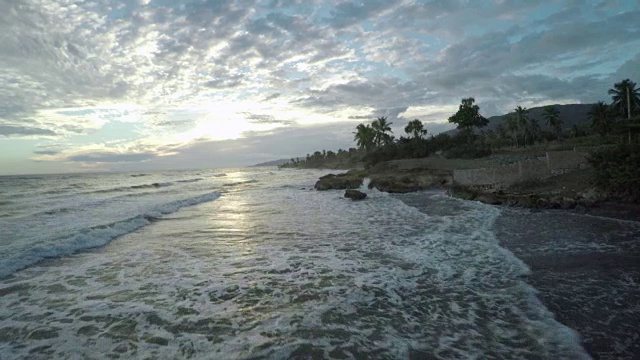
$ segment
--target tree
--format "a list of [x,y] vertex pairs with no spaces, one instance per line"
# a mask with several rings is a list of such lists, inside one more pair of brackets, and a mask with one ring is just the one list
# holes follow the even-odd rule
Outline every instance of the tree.
[[508,140],[509,136],[509,133],[506,127],[502,124],[501,124],[497,126],[495,131],[500,142],[501,144],[503,140]]
[[424,127],[420,120],[416,119],[414,120],[409,122],[407,126],[404,129],[407,134],[411,136],[415,139],[420,139],[427,134],[427,131]]
[[526,147],[526,143],[528,128],[528,116],[527,118],[528,111],[527,109],[520,106],[519,107],[518,105],[514,111],[518,127],[520,130],[522,134],[523,138],[523,146]]
[[369,125],[359,124],[356,128],[356,132],[354,132],[354,140],[357,144],[360,149],[363,149],[368,152],[374,147],[375,143],[375,139],[376,133],[374,129]]
[[548,106],[544,108],[543,115],[548,125],[552,127],[555,130],[557,139],[559,140],[562,129],[562,123],[559,111],[553,106]]
[[458,129],[470,131],[475,127],[479,128],[488,125],[488,120],[479,113],[479,105],[474,105],[475,99],[473,98],[466,98],[462,100],[459,109],[453,116],[449,117],[448,122],[456,124]]
[[385,145],[389,143],[393,140],[392,136],[386,133],[387,132],[392,133],[390,126],[392,123],[387,121],[387,117],[379,117],[372,122],[371,126],[375,132],[374,141],[377,146]]
[[534,144],[540,137],[541,130],[537,120],[533,118],[529,119],[528,127],[528,131]]
[[499,136],[497,132],[493,130],[488,130],[490,131],[483,132],[482,135],[482,140],[485,146],[487,144],[492,152],[494,148],[498,148],[500,144],[500,140]]
[[636,84],[628,79],[622,81],[614,84],[614,88],[608,90],[608,94],[612,96],[612,101],[611,108],[617,113],[623,116],[626,114],[626,118],[630,119],[633,113],[640,105],[640,90],[635,88]]
[[588,113],[588,116],[591,121],[591,127],[603,137],[611,130],[612,123],[610,117],[610,110],[608,105],[601,101],[594,105],[593,105]]
[[509,114],[506,119],[506,127],[507,131],[511,134],[511,136],[513,139],[513,143],[515,147],[518,147],[518,141],[519,125],[517,117],[513,114]]

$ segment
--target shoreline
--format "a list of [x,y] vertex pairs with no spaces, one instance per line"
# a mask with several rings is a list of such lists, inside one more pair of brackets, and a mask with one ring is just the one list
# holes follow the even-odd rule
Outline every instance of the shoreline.
[[640,290],[634,285],[640,278],[640,245],[636,240],[640,232],[640,222],[620,223],[618,217],[585,217],[591,215],[562,210],[544,210],[537,212],[521,208],[501,207],[504,209],[494,225],[494,230],[500,246],[509,250],[529,267],[530,272],[525,281],[537,290],[539,299],[554,315],[557,321],[577,332],[580,336],[584,349],[595,359],[640,359],[640,345],[637,341],[637,325],[640,320]]
[[[499,244],[523,261],[531,270],[525,281],[539,292],[537,297],[559,322],[579,334],[584,350],[595,359],[640,359],[640,348],[636,328],[640,320],[640,290],[634,285],[640,282],[640,205],[611,200],[602,194],[597,194],[583,183],[573,189],[571,180],[584,174],[560,176],[529,188],[525,184],[497,191],[479,188],[458,187],[441,171],[435,174],[432,169],[403,169],[386,164],[365,172],[361,170],[349,171],[352,175],[370,178],[369,187],[392,193],[404,193],[438,189],[446,191],[448,196],[500,206],[501,213],[494,226]],[[621,229],[627,229],[627,234],[620,235]]]
[[314,186],[315,190],[354,189],[363,184],[364,177],[369,179],[368,188],[390,193],[405,193],[426,190],[445,190],[448,195],[465,200],[473,200],[492,205],[540,210],[545,209],[559,209],[567,211],[623,220],[640,221],[640,205],[629,202],[619,196],[613,196],[599,191],[589,183],[590,170],[579,170],[542,179],[521,182],[506,186],[493,187],[458,185],[453,181],[453,170],[470,168],[477,164],[472,161],[449,161],[441,159],[408,159],[383,162],[367,169],[353,168],[344,172],[345,169],[333,169],[343,173],[332,177],[329,169],[327,175],[322,176]]

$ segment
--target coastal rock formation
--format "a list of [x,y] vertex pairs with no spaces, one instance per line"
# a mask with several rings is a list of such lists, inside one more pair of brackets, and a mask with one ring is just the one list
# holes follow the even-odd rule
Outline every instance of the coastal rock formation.
[[314,188],[321,191],[325,190],[340,189],[342,190],[347,189],[357,189],[362,185],[363,181],[363,177],[360,173],[354,172],[349,172],[349,173],[334,175],[336,174],[330,174],[320,177],[318,181],[315,183]]
[[371,175],[371,180],[368,186],[370,188],[375,188],[381,191],[392,193],[404,193],[436,188],[443,188],[450,184],[452,175],[448,172],[438,172],[431,170],[419,171],[421,172],[391,174],[387,173]]
[[385,176],[383,177],[372,177],[370,182],[368,186],[370,189],[375,188],[380,191],[392,193],[404,193],[416,191],[421,190],[421,187],[416,180],[417,179],[407,176],[398,177],[394,176]]
[[573,209],[577,207],[581,209],[594,207],[598,205],[597,201],[590,199],[578,194],[574,196],[557,196],[535,193],[516,193],[501,191],[476,189],[471,187],[457,186],[450,188],[449,195],[466,200],[473,200],[492,205],[503,205],[515,207],[546,209]]
[[344,195],[345,198],[349,198],[355,201],[358,200],[362,200],[366,198],[367,196],[367,194],[357,190],[351,189],[347,189]]

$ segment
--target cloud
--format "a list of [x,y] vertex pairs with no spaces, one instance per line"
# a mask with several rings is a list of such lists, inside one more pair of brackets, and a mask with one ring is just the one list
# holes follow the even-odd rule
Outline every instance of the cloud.
[[13,136],[54,136],[57,134],[51,130],[43,129],[18,126],[4,125],[0,125],[0,135],[8,137]]
[[152,159],[156,157],[156,155],[152,153],[132,153],[124,154],[108,152],[98,152],[92,153],[82,154],[70,156],[66,158],[67,161],[80,162],[102,163],[105,162],[109,163],[130,162],[135,162],[146,161]]
[[295,124],[296,122],[292,120],[288,120],[278,119],[271,115],[244,113],[247,119],[250,123],[259,124],[277,124],[290,126]]
[[[69,146],[54,150],[37,148],[28,150],[48,161],[64,161],[65,156],[78,156],[87,162],[111,158],[102,136],[119,143],[116,153],[166,155],[180,149],[186,157],[186,146],[226,149],[209,141],[234,138],[245,145],[265,135],[264,131],[308,131],[316,136],[319,129],[307,126],[388,116],[400,130],[402,122],[416,118],[426,121],[445,120],[463,97],[475,97],[485,117],[500,114],[518,104],[534,105],[551,102],[590,102],[607,99],[606,89],[622,79],[637,76],[639,67],[640,7],[635,1],[510,1],[476,2],[463,0],[391,1],[249,0],[241,3],[210,0],[194,1],[124,1],[99,0],[73,3],[39,0],[0,1],[0,32],[7,35],[0,38],[0,136],[19,138],[50,137]],[[126,164],[161,162],[165,157],[151,158],[140,155]],[[281,138],[300,147],[291,149],[295,154],[308,144]],[[99,155],[81,155],[80,150]],[[124,123],[132,126],[109,126]]]
[[53,150],[35,150],[33,153],[37,155],[55,155],[60,153],[59,151]]

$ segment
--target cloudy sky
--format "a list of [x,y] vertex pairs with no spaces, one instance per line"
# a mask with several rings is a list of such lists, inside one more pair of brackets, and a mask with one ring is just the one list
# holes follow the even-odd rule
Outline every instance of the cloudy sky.
[[557,103],[585,103],[608,99],[606,90],[622,79],[640,80],[640,1],[522,0],[369,0],[365,1],[291,0],[0,0],[0,174],[214,167],[237,166],[307,154],[316,150],[354,147],[351,133],[357,123],[388,115],[397,135],[408,120],[421,119],[432,134],[451,128],[445,119],[455,112],[462,97],[474,96],[485,116],[499,115],[519,105],[528,107]]

